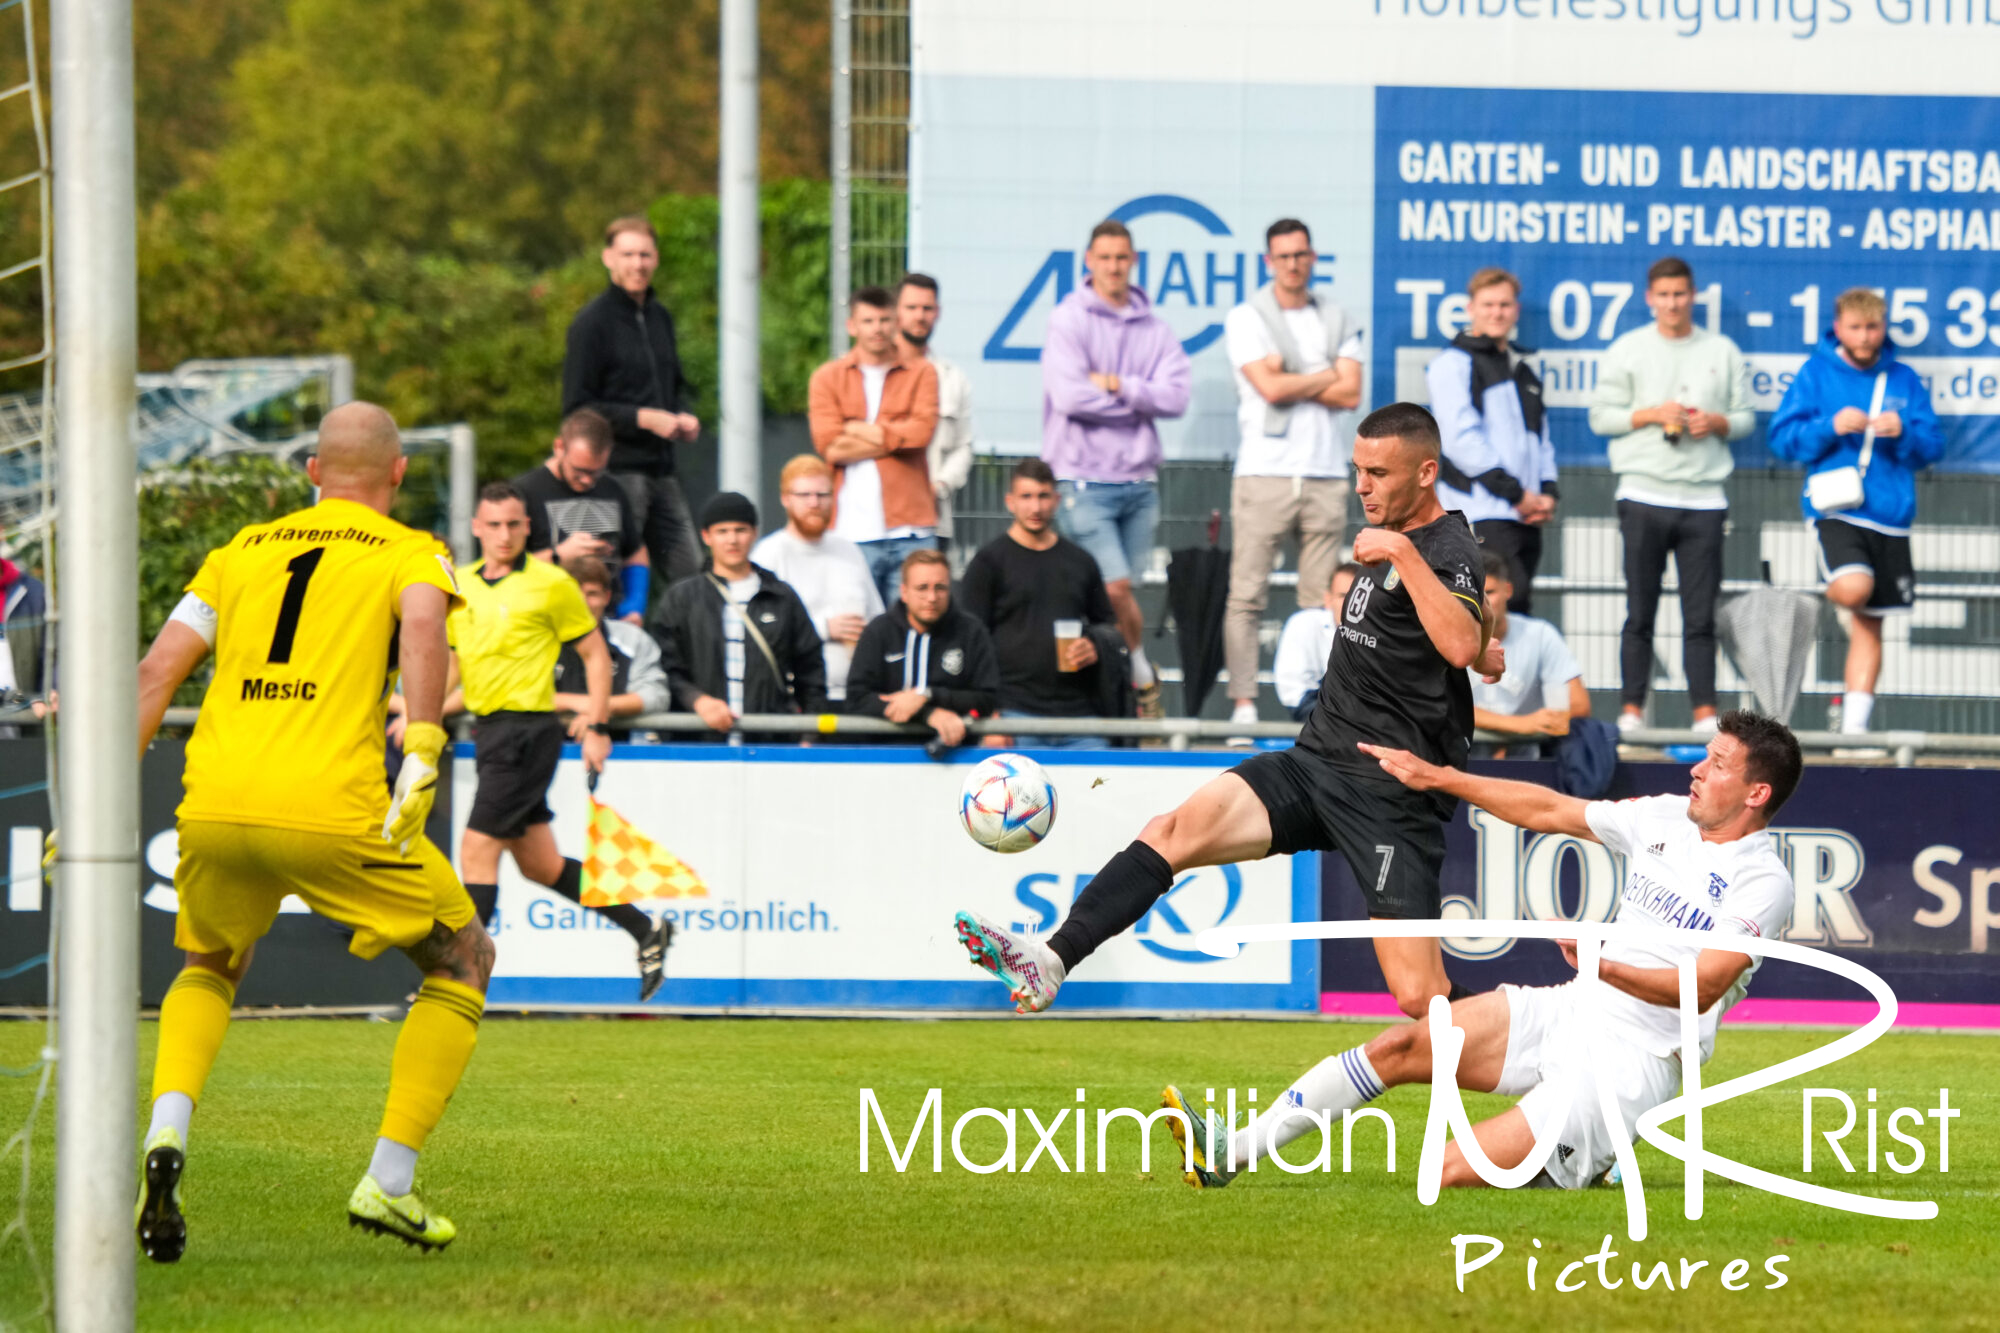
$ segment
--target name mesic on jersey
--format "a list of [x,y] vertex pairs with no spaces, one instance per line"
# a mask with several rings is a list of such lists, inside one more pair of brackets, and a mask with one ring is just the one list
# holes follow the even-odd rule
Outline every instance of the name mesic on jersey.
[[245,678],[242,684],[241,700],[246,702],[257,701],[312,701],[316,698],[319,686],[314,681],[274,681],[254,678]]

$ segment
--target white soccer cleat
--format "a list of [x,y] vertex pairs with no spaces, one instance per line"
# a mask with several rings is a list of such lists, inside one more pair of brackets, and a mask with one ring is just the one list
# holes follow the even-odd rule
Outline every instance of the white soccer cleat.
[[955,917],[955,928],[974,965],[986,970],[1008,987],[1019,1014],[1043,1011],[1053,1002],[1065,971],[1061,962],[1047,946],[1016,935],[974,913],[961,911]]

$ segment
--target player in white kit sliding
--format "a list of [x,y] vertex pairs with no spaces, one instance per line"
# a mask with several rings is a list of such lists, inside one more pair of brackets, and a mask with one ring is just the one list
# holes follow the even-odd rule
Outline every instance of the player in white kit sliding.
[[[1576,1189],[1593,1183],[1615,1160],[1613,1132],[1602,1112],[1597,1086],[1608,1083],[1629,1141],[1640,1114],[1678,1095],[1681,1077],[1678,961],[1695,951],[1702,1061],[1712,1054],[1718,1020],[1744,993],[1761,959],[1727,948],[1728,936],[1777,937],[1793,910],[1794,885],[1766,827],[1797,785],[1803,765],[1797,741],[1782,723],[1739,710],[1723,715],[1705,759],[1693,767],[1688,795],[1587,802],[1532,784],[1487,778],[1423,762],[1408,753],[1364,745],[1388,773],[1415,790],[1441,790],[1527,830],[1595,840],[1625,857],[1627,873],[1616,920],[1713,932],[1716,947],[1606,941],[1598,976],[1547,987],[1505,986],[1452,1004],[1451,1021],[1466,1034],[1456,1080],[1462,1088],[1520,1097],[1516,1106],[1474,1127],[1481,1148],[1499,1169],[1523,1163],[1534,1146],[1535,1127],[1554,1116],[1557,1144],[1534,1184]],[[1390,1029],[1308,1071],[1255,1121],[1230,1135],[1214,1112],[1212,1125],[1170,1085],[1163,1103],[1185,1111],[1196,1136],[1190,1185],[1222,1186],[1250,1162],[1318,1127],[1299,1111],[1320,1112],[1333,1123],[1394,1085],[1428,1082],[1433,1071],[1429,1024],[1422,1019]],[[1442,1177],[1445,1186],[1482,1184],[1456,1140],[1447,1146]],[[1561,941],[1564,958],[1576,965],[1574,943]],[[1178,1141],[1183,1124],[1168,1120]]]

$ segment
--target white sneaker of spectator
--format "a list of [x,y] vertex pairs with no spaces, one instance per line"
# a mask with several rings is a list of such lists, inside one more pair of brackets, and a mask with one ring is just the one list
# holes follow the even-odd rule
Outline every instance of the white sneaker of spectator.
[[[1246,725],[1256,725],[1259,721],[1259,715],[1255,701],[1242,700],[1235,703],[1230,720],[1231,724]],[[1226,744],[1232,747],[1249,747],[1255,743],[1253,737],[1246,735],[1228,737]]]

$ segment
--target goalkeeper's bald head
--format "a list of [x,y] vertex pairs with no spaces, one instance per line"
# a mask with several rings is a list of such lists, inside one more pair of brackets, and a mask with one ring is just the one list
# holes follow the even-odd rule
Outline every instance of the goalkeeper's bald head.
[[400,483],[406,466],[398,427],[389,413],[378,405],[355,400],[332,410],[321,421],[315,455],[307,468],[324,496],[356,500],[384,510]]

